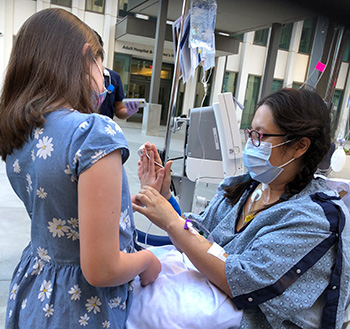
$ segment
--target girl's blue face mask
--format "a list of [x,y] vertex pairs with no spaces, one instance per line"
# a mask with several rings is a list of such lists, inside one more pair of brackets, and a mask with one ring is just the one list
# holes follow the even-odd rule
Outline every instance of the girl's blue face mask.
[[292,162],[296,158],[293,158],[284,164],[280,166],[276,167],[271,164],[269,160],[271,155],[272,148],[280,146],[290,142],[291,141],[287,141],[273,146],[270,142],[261,142],[259,147],[254,146],[250,138],[246,144],[243,154],[243,158],[244,164],[248,171],[251,177],[255,180],[265,184],[268,184],[275,180],[283,171],[283,167],[287,165]]
[[[104,85],[104,91],[101,93],[97,92],[99,91],[93,90],[92,93],[91,102],[95,110],[97,111],[105,100],[107,94],[107,90]],[[104,83],[104,77],[102,72],[95,58],[94,59],[94,60],[101,74],[103,83]]]

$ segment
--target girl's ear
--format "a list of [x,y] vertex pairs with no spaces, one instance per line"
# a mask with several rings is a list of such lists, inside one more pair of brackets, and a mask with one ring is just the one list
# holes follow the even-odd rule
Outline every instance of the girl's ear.
[[294,148],[295,146],[294,154],[294,158],[298,158],[305,154],[309,147],[311,143],[310,139],[307,137],[303,137],[295,144]]
[[89,43],[85,43],[82,49],[82,53],[84,57],[85,55],[87,50],[90,46],[90,44]]

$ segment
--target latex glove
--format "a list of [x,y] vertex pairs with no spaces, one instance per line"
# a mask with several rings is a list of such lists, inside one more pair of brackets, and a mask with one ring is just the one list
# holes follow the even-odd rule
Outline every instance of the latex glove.
[[139,108],[139,103],[135,101],[127,101],[125,104],[126,110],[127,108],[126,114],[129,116],[131,116],[137,112],[138,112]]

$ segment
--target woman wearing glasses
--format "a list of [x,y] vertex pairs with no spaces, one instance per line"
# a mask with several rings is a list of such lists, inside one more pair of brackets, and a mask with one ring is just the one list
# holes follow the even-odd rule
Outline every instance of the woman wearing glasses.
[[[268,96],[259,102],[252,123],[252,129],[246,130],[247,143],[244,152],[244,163],[248,172],[242,176],[227,178],[222,182],[210,204],[201,215],[189,214],[179,217],[166,199],[153,188],[147,187],[141,190],[136,198],[144,207],[134,204],[134,209],[145,215],[154,223],[166,231],[178,249],[184,252],[201,273],[230,297],[233,303],[242,313],[241,321],[236,326],[240,328],[341,328],[344,321],[345,310],[350,301],[349,287],[350,271],[349,261],[350,243],[349,212],[336,192],[330,190],[323,179],[314,177],[317,167],[330,148],[330,113],[320,96],[313,91],[285,89]],[[210,233],[208,239],[184,228],[191,224],[203,226]],[[141,160],[141,174],[153,164],[144,156]],[[148,146],[152,159],[158,157],[153,146]],[[163,186],[159,189],[164,196],[167,189]]]

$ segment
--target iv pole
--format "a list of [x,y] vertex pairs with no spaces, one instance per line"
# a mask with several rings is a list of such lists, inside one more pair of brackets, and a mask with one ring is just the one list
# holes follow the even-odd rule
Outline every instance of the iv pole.
[[183,0],[180,31],[178,38],[174,70],[171,93],[168,112],[167,125],[166,133],[165,142],[164,148],[162,156],[164,162],[166,162],[168,158],[169,149],[170,145],[171,134],[171,130],[173,123],[173,119],[175,112],[175,108],[179,82],[180,70],[179,60],[180,56],[180,45],[182,38],[183,34],[184,24],[185,18],[188,12],[188,0]]

